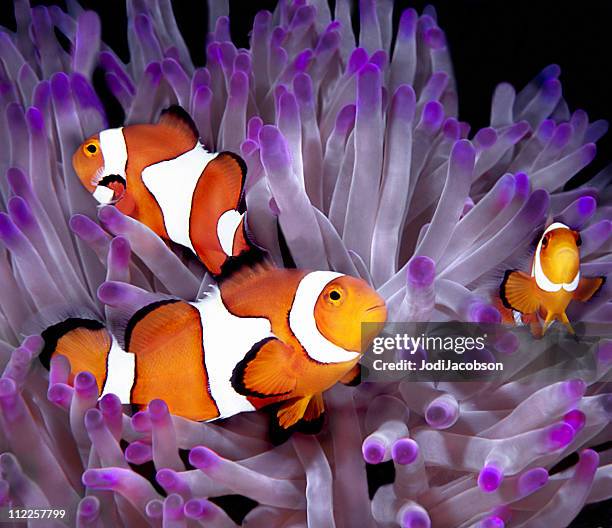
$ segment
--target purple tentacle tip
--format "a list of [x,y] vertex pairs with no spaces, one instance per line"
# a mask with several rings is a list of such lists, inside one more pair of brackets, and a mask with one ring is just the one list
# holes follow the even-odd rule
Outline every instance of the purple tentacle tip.
[[398,36],[406,39],[410,38],[414,35],[418,18],[416,10],[410,8],[403,11],[401,15],[399,26],[399,31]]
[[100,428],[104,425],[104,421],[102,413],[97,409],[92,408],[88,410],[85,414],[85,425],[88,430],[95,430]]
[[57,383],[50,386],[47,392],[47,397],[49,401],[61,407],[65,407],[69,406],[72,398],[73,391],[72,387],[62,383]]
[[433,27],[426,31],[424,35],[424,40],[427,45],[433,49],[440,49],[446,46],[446,40],[444,32],[438,27]]
[[102,283],[98,289],[97,292],[98,299],[103,303],[112,306],[120,303],[125,297],[125,289],[122,283],[110,281],[105,281],[107,282]]
[[475,150],[470,141],[463,139],[456,142],[453,147],[451,153],[451,161],[460,165],[466,168],[473,168],[475,160]]
[[98,513],[100,505],[97,497],[93,496],[87,496],[80,501],[78,508],[78,514],[81,519],[86,520],[92,520],[94,516]]
[[454,117],[450,117],[444,120],[442,127],[445,138],[454,142],[460,139],[461,135],[461,131],[459,122]]
[[552,137],[555,130],[555,124],[554,120],[550,119],[544,119],[540,124],[536,132],[537,136],[543,143],[549,141]]
[[103,414],[117,414],[122,412],[122,406],[120,398],[114,394],[110,393],[104,395],[99,402],[99,407]]
[[413,439],[407,438],[398,439],[393,445],[391,454],[393,459],[397,464],[404,465],[410,464],[417,459],[419,452],[419,446]]
[[563,421],[574,429],[575,433],[577,433],[582,430],[586,422],[586,416],[581,410],[575,409],[570,411],[564,415]]
[[403,514],[401,520],[401,524],[402,528],[430,528],[431,522],[429,516],[425,512],[415,509],[410,509]]
[[423,288],[431,286],[435,278],[435,262],[430,258],[426,256],[415,256],[408,262],[407,279],[408,284],[414,287]]
[[118,482],[117,474],[111,469],[106,470],[100,469],[87,469],[82,476],[82,482],[85,486],[97,489],[112,489]]
[[572,399],[577,399],[583,396],[586,390],[586,384],[583,380],[579,379],[573,379],[565,382],[564,386],[567,396]]
[[423,111],[421,121],[423,128],[430,134],[434,133],[441,127],[444,117],[444,107],[437,101],[430,101],[423,106]]
[[497,140],[497,133],[495,129],[491,127],[486,127],[479,130],[475,135],[474,140],[477,144],[483,148],[487,148],[492,146]]
[[16,196],[10,199],[8,204],[8,208],[10,215],[18,226],[23,229],[28,229],[32,228],[37,224],[28,205],[21,197]]
[[518,142],[522,138],[528,133],[531,127],[530,127],[529,123],[525,121],[521,121],[513,125],[508,131],[508,136],[510,140],[514,143]]
[[126,448],[124,453],[125,459],[128,463],[139,465],[149,462],[152,458],[152,449],[150,445],[140,441],[136,441],[129,444]]
[[218,455],[215,452],[208,448],[203,446],[197,446],[192,449],[189,454],[189,462],[198,469],[205,471],[215,467],[220,460]]
[[136,431],[141,432],[149,432],[151,429],[151,422],[150,417],[148,412],[144,411],[138,411],[133,415],[131,419],[132,425]]
[[561,149],[568,144],[571,137],[573,130],[572,126],[568,123],[562,123],[556,128],[551,140],[556,149]]
[[171,489],[175,489],[178,481],[177,475],[174,470],[164,468],[158,471],[156,475],[156,480],[163,488],[167,490]]
[[169,414],[169,410],[166,402],[160,399],[154,399],[149,403],[148,408],[150,417],[153,422],[156,422],[165,419]]
[[111,240],[110,249],[114,259],[116,263],[126,267],[129,263],[131,251],[130,245],[127,239],[123,237],[119,236]]
[[123,221],[123,215],[113,206],[108,205],[100,208],[98,212],[98,217],[100,221],[112,228],[117,229],[122,225]]
[[457,404],[451,396],[444,396],[436,399],[428,405],[425,411],[425,421],[432,427],[438,429],[445,429],[450,427],[457,421],[459,414],[459,409]]
[[501,322],[501,313],[492,305],[479,302],[475,302],[471,307],[469,311],[469,319],[474,322],[485,324],[496,324]]
[[478,485],[481,490],[487,493],[497,490],[501,484],[504,476],[502,471],[496,466],[492,464],[488,464],[480,472],[478,478]]
[[549,476],[547,470],[543,468],[535,468],[525,472],[519,477],[518,482],[519,493],[523,495],[528,495],[543,487],[548,481]]
[[362,447],[362,453],[365,461],[370,464],[378,464],[383,461],[386,449],[384,444],[380,440],[373,438],[369,438],[364,441]]
[[575,436],[576,432],[568,423],[560,423],[549,428],[548,433],[548,447],[552,452],[563,448],[570,444]]
[[493,516],[487,518],[481,522],[480,527],[483,528],[503,528],[505,527],[505,523],[503,519],[501,517],[497,516]]
[[525,172],[519,172],[514,175],[516,190],[517,195],[522,196],[527,196],[530,190],[530,182],[529,178]]
[[356,48],[351,54],[349,58],[348,67],[348,73],[352,74],[358,71],[367,63],[369,59],[368,54],[365,49],[361,48]]
[[577,209],[579,213],[582,217],[590,217],[595,211],[597,207],[597,201],[591,196],[583,196],[577,200]]
[[43,115],[39,109],[35,107],[30,107],[26,112],[26,120],[31,131],[39,133],[43,131],[45,126],[44,119]]
[[75,376],[74,383],[74,387],[77,394],[85,397],[95,395],[98,393],[98,389],[95,376],[92,373],[85,371],[79,373]]
[[204,499],[191,499],[186,502],[184,506],[184,510],[186,517],[193,519],[197,519],[209,517],[213,516],[215,511],[214,508],[208,500]]

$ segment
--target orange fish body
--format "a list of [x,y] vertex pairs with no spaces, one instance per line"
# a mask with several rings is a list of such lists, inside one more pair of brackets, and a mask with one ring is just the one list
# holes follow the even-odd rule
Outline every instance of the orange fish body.
[[174,106],[163,112],[158,124],[144,124],[104,130],[84,141],[73,155],[73,166],[82,184],[101,204],[113,204],[122,212],[142,222],[162,238],[189,248],[196,254],[211,273],[219,274],[228,256],[235,256],[250,248],[245,232],[244,211],[242,196],[246,170],[244,163],[239,156],[229,152],[208,153],[199,142],[197,129],[188,114],[180,107]]
[[[89,322],[90,328],[83,328],[82,322],[66,322],[44,335],[46,346],[42,357],[45,364],[56,354],[66,355],[71,362],[73,372],[87,370],[96,374],[100,393],[116,392],[124,402],[143,407],[154,398],[164,399],[174,414],[200,421],[213,420],[279,403],[277,418],[280,427],[287,428],[302,420],[309,422],[317,419],[324,410],[321,393],[339,381],[349,383],[359,375],[358,359],[375,334],[362,336],[362,322],[383,324],[387,316],[383,299],[362,280],[332,272],[277,269],[258,265],[243,268],[211,290],[203,299],[191,303],[180,300],[163,301],[144,307],[133,315],[126,326],[123,350],[102,326]],[[81,349],[85,334],[90,353],[83,359]],[[107,283],[111,290],[117,283]]]
[[572,300],[586,302],[599,290],[605,281],[605,277],[586,278],[580,276],[580,260],[579,247],[581,243],[579,234],[560,222],[556,222],[548,226],[538,243],[533,258],[530,275],[519,270],[508,270],[500,286],[500,298],[505,308],[514,311],[513,318],[516,322],[530,323],[536,335],[542,335],[555,320],[562,322],[570,332],[575,333],[565,311]]

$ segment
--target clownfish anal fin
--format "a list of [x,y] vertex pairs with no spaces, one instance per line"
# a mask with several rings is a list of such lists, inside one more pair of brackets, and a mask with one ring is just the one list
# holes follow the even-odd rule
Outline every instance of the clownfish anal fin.
[[526,314],[533,313],[539,308],[540,302],[536,286],[533,280],[530,276],[523,272],[515,270],[508,270],[505,274],[504,278],[500,286],[500,297],[505,307]]
[[191,141],[194,145],[199,139],[200,134],[191,116],[180,105],[173,105],[162,111],[158,124],[166,126],[174,129],[183,136]]
[[577,300],[581,302],[586,302],[590,300],[603,286],[606,280],[606,277],[598,277],[592,278],[582,277],[579,282],[578,286],[573,295],[573,299]]
[[325,409],[324,406],[323,398],[321,393],[318,393],[312,396],[304,413],[303,421],[308,422],[313,422],[319,419],[324,412]]
[[354,367],[349,370],[339,381],[343,384],[349,386],[357,386],[361,381],[361,366],[358,362]]
[[297,377],[291,370],[289,364],[291,349],[275,337],[268,337],[256,343],[234,369],[231,379],[232,387],[241,395],[263,398],[288,395],[296,387]]
[[282,404],[277,412],[276,417],[281,428],[288,429],[304,418],[312,398],[308,396],[288,401]]

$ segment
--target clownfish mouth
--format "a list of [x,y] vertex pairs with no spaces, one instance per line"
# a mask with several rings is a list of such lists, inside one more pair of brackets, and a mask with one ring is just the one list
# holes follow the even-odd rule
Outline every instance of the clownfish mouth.
[[[113,204],[122,199],[126,191],[126,181],[121,175],[112,174],[103,177],[97,184],[97,188],[103,187],[112,191],[112,196],[109,192],[104,201],[108,204]],[[97,194],[95,190],[94,195]]]
[[373,306],[367,309],[366,312],[368,312],[380,309],[386,307],[385,304],[380,304]]

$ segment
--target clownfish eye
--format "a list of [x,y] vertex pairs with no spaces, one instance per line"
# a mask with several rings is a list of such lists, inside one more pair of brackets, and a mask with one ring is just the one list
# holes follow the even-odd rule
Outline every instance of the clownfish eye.
[[99,146],[98,146],[97,142],[92,141],[87,143],[83,146],[83,151],[86,156],[91,158],[97,154],[99,150]]
[[329,294],[329,299],[336,302],[340,300],[342,296],[341,297],[341,293],[337,290],[333,289]]

